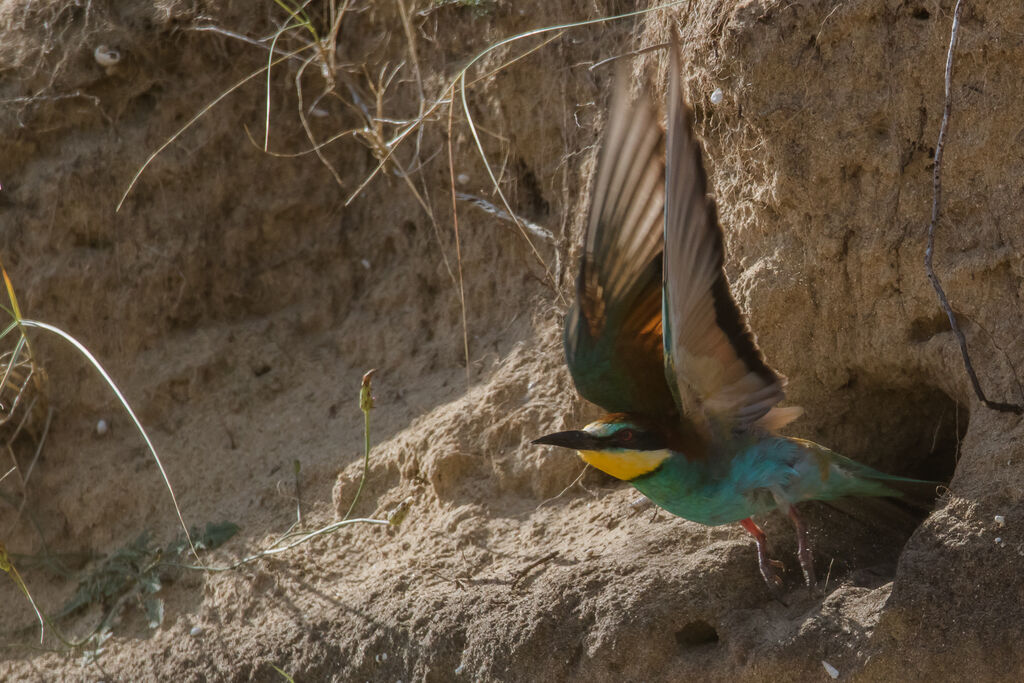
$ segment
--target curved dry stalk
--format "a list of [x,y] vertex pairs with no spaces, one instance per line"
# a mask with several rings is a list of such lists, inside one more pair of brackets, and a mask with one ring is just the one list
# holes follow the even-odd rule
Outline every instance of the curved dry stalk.
[[[5,424],[14,417],[15,412],[19,406],[29,382],[34,376],[34,367],[29,361],[27,375],[21,380],[20,384],[16,382],[11,383],[13,387],[17,387],[17,391],[10,407],[6,410],[7,414],[0,419],[0,426]],[[9,365],[5,368],[4,382],[0,383],[0,388],[7,386],[8,373],[13,366]],[[24,337],[18,342],[24,341]],[[26,417],[28,413],[26,410]]]
[[273,41],[279,34],[292,29],[301,27],[301,24],[295,24],[283,27],[274,32],[274,34],[264,39],[255,39],[225,28],[213,25],[200,25],[188,27],[186,30],[198,32],[210,32],[219,34],[260,48],[269,50],[273,54],[283,55],[288,58],[296,58],[283,50],[273,46],[268,47],[264,42],[269,39]]
[[480,82],[485,80],[538,51],[563,35],[565,32],[559,32],[522,53],[510,60],[501,64],[490,71],[475,78],[467,84],[464,87],[470,87]]
[[296,158],[312,154],[344,137],[358,133],[360,129],[351,129],[340,132],[330,137],[319,143],[314,147],[303,151],[290,153],[276,152],[266,149],[256,141],[247,125],[242,125],[245,131],[248,139],[253,146],[262,151],[269,156],[276,158]]
[[588,66],[588,70],[592,71],[597,68],[620,59],[637,56],[650,52],[663,49],[667,49],[672,43],[667,42],[636,49],[625,53],[609,57],[594,63]]
[[263,558],[283,553],[316,537],[330,533],[349,525],[360,523],[388,526],[393,524],[387,520],[368,518],[353,518],[338,521],[326,526],[303,535],[291,543],[259,552],[241,559],[229,565],[214,567],[167,563],[171,565],[187,569],[199,570],[216,573],[234,570],[242,566]]
[[45,635],[45,620],[43,615],[36,604],[23,579],[15,566],[11,563],[5,548],[4,544],[0,541],[0,570],[8,574],[28,600],[40,624],[40,644],[43,643]]
[[[456,192],[456,199],[470,203],[484,211],[493,215],[502,220],[510,222],[515,222],[514,218],[504,210],[496,206],[492,203],[480,197],[466,193],[460,192]],[[520,216],[517,217],[523,226],[536,236],[550,242],[554,242],[555,238],[552,232],[541,226]]]
[[339,187],[344,188],[344,184],[340,176],[337,171],[323,153],[315,138],[314,134],[310,126],[304,110],[304,100],[302,91],[301,80],[305,70],[311,62],[315,59],[316,55],[308,57],[297,72],[295,78],[295,83],[297,98],[297,106],[299,117],[305,132],[317,156],[323,165],[329,170]]
[[345,201],[345,206],[349,205],[381,170],[399,145],[431,115],[444,104],[451,104],[455,89],[464,79],[466,74],[471,67],[492,51],[519,40],[555,31],[560,31],[619,20],[643,15],[662,10],[681,4],[688,0],[674,0],[657,6],[616,15],[534,29],[496,42],[478,54],[460,70],[442,91],[441,95],[418,117],[388,143],[389,151],[387,157],[380,159],[377,166]]
[[[532,241],[507,200],[487,158],[468,107],[466,74],[475,64],[492,51],[522,39],[554,32],[556,36],[490,72],[490,75],[528,55],[554,39],[565,30],[638,16],[665,9],[682,3],[685,0],[674,0],[658,6],[612,16],[540,28],[515,35],[497,42],[480,52],[461,69],[443,91],[441,96],[423,111],[421,102],[421,114],[387,144],[387,153],[374,169],[345,201],[345,206],[349,205],[384,167],[401,143],[445,102],[451,106],[455,88],[459,87],[463,109],[478,151],[497,194],[550,281],[560,299],[565,299],[557,287],[555,277]],[[474,79],[470,84],[476,83],[480,79]]]
[[263,150],[266,153],[269,149],[271,104],[272,71],[273,57],[276,51],[276,44],[279,39],[289,28],[283,28],[274,34],[269,50],[268,57],[268,63],[266,69],[266,87],[265,110],[265,130]]
[[56,335],[70,344],[93,366],[114,393],[118,400],[126,411],[145,442],[158,467],[159,471],[170,494],[175,511],[193,554],[200,563],[202,562],[194,545],[186,523],[184,519],[174,491],[162,462],[149,436],[128,401],[102,365],[88,349],[74,337],[63,330],[47,323],[28,319],[19,319],[18,324],[24,327],[41,329]]
[[271,66],[296,56],[309,49],[312,45],[306,45],[275,60],[270,65],[261,68],[243,78],[206,105],[194,116],[176,132],[161,144],[146,160],[135,174],[129,184],[115,208],[115,212],[119,212],[128,196],[143,173],[153,161],[158,156],[210,110],[239,88],[261,74]]
[[453,228],[456,248],[459,278],[458,282],[463,334],[467,389],[468,390],[471,384],[470,359],[468,344],[468,329],[461,255],[461,247],[458,223],[457,194],[455,187],[455,180],[454,159],[452,137],[453,107],[449,107],[447,139],[450,184],[452,205]]
[[558,290],[554,276],[541,254],[527,234],[525,229],[515,213],[503,192],[483,149],[479,136],[472,120],[472,116],[469,110],[465,87],[463,86],[460,91],[464,111],[475,143],[486,170],[496,192],[520,233],[526,241],[535,257],[544,269],[553,287],[561,299],[561,294]]
[[[40,457],[50,429],[54,413],[54,409],[51,405],[48,409],[42,432],[39,437],[33,457],[25,471],[22,477],[23,486],[27,486],[36,465]],[[21,520],[20,519],[28,500],[27,494],[23,493],[22,499],[17,511],[15,521]]]

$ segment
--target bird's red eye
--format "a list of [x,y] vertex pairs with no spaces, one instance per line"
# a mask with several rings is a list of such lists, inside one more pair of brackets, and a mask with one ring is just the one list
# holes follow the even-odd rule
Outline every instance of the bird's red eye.
[[635,435],[635,432],[629,429],[625,429],[618,432],[619,440],[625,442],[632,441]]

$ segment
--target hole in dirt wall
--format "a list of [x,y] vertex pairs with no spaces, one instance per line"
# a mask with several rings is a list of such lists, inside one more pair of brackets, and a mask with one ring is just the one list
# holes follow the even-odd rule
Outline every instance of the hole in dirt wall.
[[833,393],[831,404],[838,414],[832,418],[824,417],[820,425],[824,429],[815,438],[840,453],[890,474],[948,483],[953,475],[959,455],[959,444],[966,433],[970,417],[967,408],[950,397],[945,392],[922,381],[897,382],[855,374],[841,389]]
[[[937,483],[899,486],[905,498],[849,498],[804,507],[819,562],[826,561],[833,577],[846,577],[857,585],[876,586],[892,579],[905,543],[933,509],[939,491],[951,481],[960,453],[960,442],[968,430],[969,411],[939,389],[924,382],[904,382],[858,374],[831,396],[830,405],[836,412],[831,416],[815,409],[819,432],[800,431],[798,422],[789,433],[810,438],[846,456],[890,474]],[[789,543],[787,520],[777,520],[782,542]]]

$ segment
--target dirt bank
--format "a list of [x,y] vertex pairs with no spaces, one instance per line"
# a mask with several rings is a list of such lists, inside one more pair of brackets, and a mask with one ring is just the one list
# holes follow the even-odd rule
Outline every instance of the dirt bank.
[[[154,629],[133,594],[121,602],[100,656],[39,649],[33,614],[11,582],[0,583],[0,672],[10,680],[279,680],[278,667],[298,680],[825,680],[824,660],[845,680],[1011,679],[1024,670],[1019,644],[1024,617],[1024,427],[1018,417],[984,409],[971,392],[957,346],[922,267],[953,2],[686,2],[648,14],[524,38],[486,53],[467,73],[466,103],[482,150],[523,227],[458,198],[455,242],[452,190],[500,206],[457,90],[450,119],[448,85],[469,60],[503,39],[532,29],[625,12],[623,2],[353,2],[341,21],[336,50],[316,51],[305,28],[282,34],[268,84],[266,40],[288,17],[280,7],[222,0],[142,3],[0,0],[0,252],[27,315],[66,328],[101,358],[149,427],[189,524],[229,520],[242,530],[203,561],[220,566],[267,547],[296,520],[294,460],[299,460],[303,526],[313,530],[345,514],[362,472],[362,417],[356,401],[361,374],[377,367],[370,473],[354,514],[377,518],[412,497],[402,527],[354,526],[230,572],[162,571],[163,619]],[[807,411],[789,430],[883,469],[950,482],[933,512],[879,528],[826,508],[807,509],[824,591],[816,597],[801,589],[788,520],[764,519],[774,554],[789,561],[787,605],[770,600],[758,576],[752,542],[738,526],[713,528],[630,508],[635,492],[591,470],[570,455],[528,445],[531,438],[595,414],[575,396],[561,353],[561,316],[567,308],[592,172],[616,57],[665,42],[671,29],[682,37],[686,77],[727,235],[729,275],[770,362],[790,378],[789,399]],[[1024,6],[980,0],[967,3],[957,53],[935,264],[964,328],[983,387],[995,400],[1022,400],[1013,369],[1024,361],[1024,187],[1024,88]],[[102,560],[147,531],[160,546],[174,539],[178,522],[156,467],[115,400],[76,353],[40,335],[33,349],[46,370],[54,421],[26,486],[14,474],[0,484],[0,535],[44,611],[55,615]],[[101,599],[57,623],[70,636],[87,636],[105,613]],[[221,93],[250,76],[149,163],[117,212],[118,201],[148,157]],[[636,55],[633,71],[665,91],[665,51]],[[364,188],[388,142],[420,115],[424,120]],[[12,447],[21,475],[32,457],[39,420]],[[309,9],[317,36],[329,34],[328,2]]]

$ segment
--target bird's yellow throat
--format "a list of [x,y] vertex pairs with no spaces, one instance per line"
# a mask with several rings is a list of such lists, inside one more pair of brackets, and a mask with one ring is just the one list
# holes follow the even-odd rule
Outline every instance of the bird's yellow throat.
[[670,454],[667,449],[652,451],[616,451],[612,452],[594,451],[578,451],[581,458],[589,464],[612,476],[622,480],[631,480],[655,470]]

